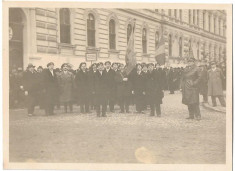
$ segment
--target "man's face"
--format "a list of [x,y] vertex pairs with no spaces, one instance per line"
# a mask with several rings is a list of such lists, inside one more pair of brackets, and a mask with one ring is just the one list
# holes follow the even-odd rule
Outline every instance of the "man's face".
[[86,70],[86,64],[82,64],[81,66],[81,70],[84,71]]
[[188,61],[188,66],[190,66],[194,65],[194,62],[190,61],[189,63]]
[[156,69],[159,69],[160,67],[161,66],[157,64],[156,67]]
[[124,69],[124,65],[120,65],[119,68],[120,71],[123,71]]
[[49,70],[53,70],[54,69],[54,65],[49,65],[48,69],[49,67]]
[[29,69],[30,72],[33,72],[34,70],[33,66],[32,68],[31,66]]
[[106,69],[110,69],[111,66],[110,63],[106,63],[105,65]]
[[117,64],[113,64],[113,70],[117,70]]
[[148,68],[149,71],[153,71],[153,66],[151,65],[149,65]]
[[139,64],[137,67],[138,72],[139,70],[140,72],[142,68]]
[[96,65],[93,65],[93,71],[96,71],[97,69]]
[[68,71],[68,67],[69,66],[65,65],[64,64],[63,71]]
[[103,66],[102,64],[98,66],[98,70],[101,71],[105,70],[104,69],[104,64]]
[[42,69],[40,68],[39,67],[37,71],[40,73],[42,72]]
[[145,65],[142,70],[145,72],[147,71],[147,67]]
[[216,69],[216,65],[214,64],[210,67],[212,67],[212,69]]

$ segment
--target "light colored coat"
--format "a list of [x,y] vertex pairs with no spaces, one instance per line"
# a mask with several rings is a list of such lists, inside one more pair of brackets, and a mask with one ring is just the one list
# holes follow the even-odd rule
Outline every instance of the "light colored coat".
[[208,96],[219,96],[223,95],[222,82],[222,81],[224,77],[224,75],[223,75],[221,70],[218,68],[216,68],[215,72],[214,70],[213,72],[211,68],[208,72]]

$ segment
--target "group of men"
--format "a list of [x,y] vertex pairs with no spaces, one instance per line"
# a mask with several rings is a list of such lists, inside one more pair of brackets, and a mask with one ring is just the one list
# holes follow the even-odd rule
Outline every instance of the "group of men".
[[[182,78],[185,77],[184,71],[188,69],[178,68],[162,69],[159,64],[155,64],[151,63],[147,64],[137,64],[130,74],[126,74],[124,65],[119,63],[112,63],[108,61],[101,63],[103,62],[92,64],[89,69],[84,61],[82,62],[77,70],[72,70],[70,64],[66,63],[63,64],[60,69],[54,69],[54,62],[47,63],[47,68],[43,69],[40,65],[35,71],[35,66],[31,64],[28,65],[27,70],[18,75],[17,72],[13,72],[10,76],[10,102],[13,97],[12,105],[14,105],[14,96],[25,96],[29,116],[33,116],[35,105],[39,105],[44,110],[46,115],[54,115],[54,106],[64,105],[64,113],[73,112],[73,104],[76,103],[80,106],[80,113],[89,113],[95,109],[98,117],[102,116],[106,117],[107,107],[109,107],[110,112],[114,112],[114,106],[118,103],[121,113],[129,113],[129,106],[132,104],[136,104],[136,113],[144,113],[148,105],[150,108],[150,116],[154,116],[156,114],[159,118],[161,115],[161,106],[164,95],[163,90],[170,90],[170,94],[174,94],[175,90],[182,88]],[[222,91],[222,84],[224,81],[224,75],[221,70],[217,68],[215,63],[211,63],[211,68],[208,72],[208,68],[206,64],[200,65],[200,82],[198,85],[198,89],[203,96],[206,103],[208,95],[212,97],[213,106],[216,106],[216,102],[215,98],[218,97],[222,106],[225,106],[225,102],[221,93]],[[218,89],[218,81],[221,82],[221,87],[219,87],[219,92],[215,93],[215,85]],[[15,90],[21,89],[16,94]],[[216,79],[213,78],[220,78],[220,80]]]

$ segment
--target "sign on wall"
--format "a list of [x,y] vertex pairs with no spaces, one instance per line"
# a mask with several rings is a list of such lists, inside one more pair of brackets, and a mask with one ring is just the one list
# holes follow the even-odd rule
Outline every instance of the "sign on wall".
[[96,61],[97,59],[97,53],[86,53],[86,60],[89,61]]

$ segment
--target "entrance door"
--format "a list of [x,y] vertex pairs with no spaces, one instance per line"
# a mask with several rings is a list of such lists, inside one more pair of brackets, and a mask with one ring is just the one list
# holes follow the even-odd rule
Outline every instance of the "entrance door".
[[23,24],[22,13],[21,9],[17,8],[10,8],[9,13],[9,69],[11,70],[14,68],[19,68],[19,67],[23,68]]

